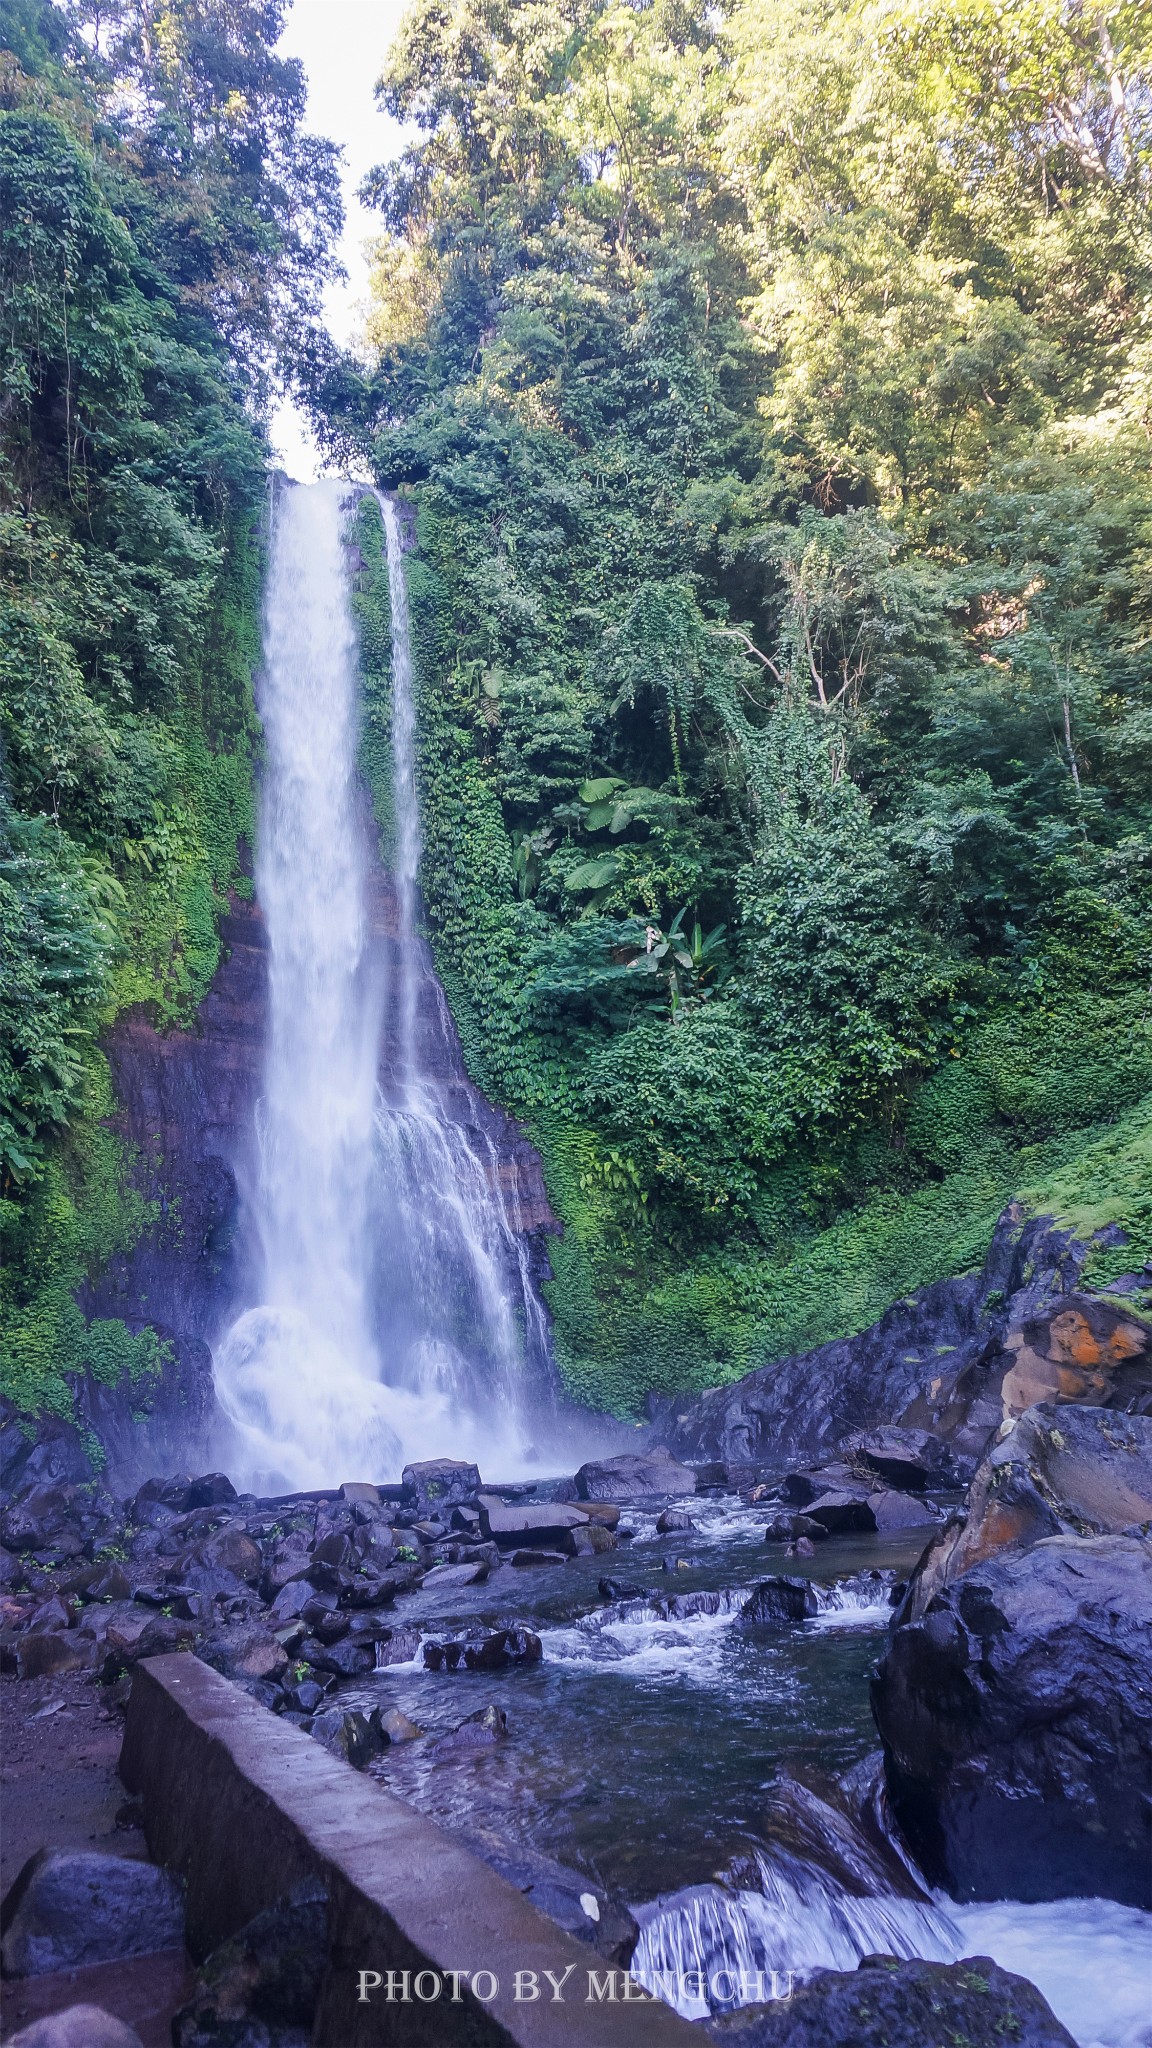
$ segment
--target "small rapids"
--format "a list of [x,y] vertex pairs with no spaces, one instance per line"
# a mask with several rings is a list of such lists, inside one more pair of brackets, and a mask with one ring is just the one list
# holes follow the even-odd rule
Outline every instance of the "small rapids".
[[[675,1594],[648,1593],[636,1598],[618,1601],[563,1628],[549,1630],[543,1637],[546,1659],[571,1666],[610,1666],[637,1680],[680,1681],[710,1688],[724,1684],[730,1635],[743,1625],[742,1612],[752,1589],[747,1588],[706,1590]],[[819,1611],[806,1622],[781,1624],[785,1628],[885,1627],[891,1615],[890,1596],[896,1577],[892,1571],[863,1572],[827,1585],[812,1583]]]
[[823,1970],[853,1971],[869,1953],[947,1962],[982,1954],[1034,1982],[1082,2048],[1147,2048],[1152,1974],[1152,1922],[1145,1913],[1101,1899],[962,1905],[929,1891],[893,1831],[881,1784],[855,1772],[857,1797],[864,1792],[861,1825],[797,1784],[784,1781],[769,1800],[768,1826],[782,1838],[741,1858],[723,1882],[692,1886],[633,1908],[642,1930],[631,1965],[631,1976],[690,2020],[789,1995],[794,1985]]

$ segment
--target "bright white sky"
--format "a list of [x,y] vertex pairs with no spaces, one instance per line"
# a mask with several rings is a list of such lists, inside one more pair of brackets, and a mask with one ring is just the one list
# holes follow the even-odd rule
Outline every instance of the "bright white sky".
[[[307,127],[343,144],[346,223],[340,251],[348,279],[328,288],[325,299],[326,322],[339,343],[350,342],[360,323],[368,273],[363,245],[381,232],[379,218],[359,206],[355,191],[368,169],[400,152],[402,130],[375,105],[374,87],[408,0],[295,0],[279,49],[303,61],[309,84]],[[316,453],[303,421],[291,405],[282,405],[273,417],[273,442],[289,473],[304,482],[316,475]]]

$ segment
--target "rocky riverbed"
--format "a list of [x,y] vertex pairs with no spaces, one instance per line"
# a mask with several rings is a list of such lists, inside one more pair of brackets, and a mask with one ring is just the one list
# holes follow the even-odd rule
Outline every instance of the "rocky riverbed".
[[[1131,1992],[1142,1934],[1139,1772],[1147,1769],[1148,1610],[1140,1595],[1152,1509],[1152,1423],[1112,1408],[1033,1407],[993,1444],[964,1495],[956,1450],[933,1432],[904,1425],[859,1431],[831,1462],[791,1468],[678,1462],[665,1451],[591,1463],[564,1482],[500,1486],[453,1460],[408,1468],[395,1487],[361,1483],[273,1500],[240,1495],[222,1473],[149,1480],[126,1502],[88,1478],[63,1424],[32,1442],[6,1422],[0,1641],[20,1849],[80,1847],[85,1828],[100,1856],[143,1851],[110,1773],[119,1713],[138,1661],[161,1651],[192,1650],[266,1705],[448,1826],[594,1952],[660,1985],[695,1956],[717,1969],[783,1970],[830,1988],[796,2008],[796,2044],[830,2038],[834,1976],[876,1949],[944,1968],[974,1950],[1047,1986],[1071,2028],[1035,2038],[1136,2048]],[[1069,1892],[1094,1891],[1094,1935],[1115,1947],[1110,2008],[1096,2034],[1043,1957]],[[203,1981],[176,1977],[184,2048],[206,2048]],[[957,2012],[1005,2014],[1007,1994],[994,1973],[989,1992],[957,1989]],[[680,2009],[705,2019],[741,2002],[708,1994]],[[37,1812],[36,1785],[50,1749],[59,1784]],[[791,2042],[767,2010],[758,2040]],[[1003,1801],[1035,1823],[1006,1831]],[[1009,1894],[1034,1906],[963,1906]],[[910,2017],[928,1979],[907,1980]],[[905,1995],[896,1976],[885,1987],[885,2009]]]

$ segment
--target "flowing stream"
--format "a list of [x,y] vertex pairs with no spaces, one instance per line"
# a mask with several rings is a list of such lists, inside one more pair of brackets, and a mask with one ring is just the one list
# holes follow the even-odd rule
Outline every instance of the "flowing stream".
[[269,940],[269,1023],[254,1180],[247,1206],[255,1296],[215,1347],[216,1394],[237,1438],[229,1463],[260,1489],[395,1477],[408,1459],[463,1454],[511,1476],[530,1458],[528,1392],[548,1385],[548,1333],[499,1147],[506,1126],[468,1084],[454,1028],[418,926],[419,828],[411,651],[400,526],[390,501],[380,497],[392,612],[393,868],[390,885],[374,858],[374,834],[356,769],[359,728],[358,645],[350,601],[346,530],[354,494],[335,481],[277,491],[268,575],[260,707],[267,748],[255,875]]

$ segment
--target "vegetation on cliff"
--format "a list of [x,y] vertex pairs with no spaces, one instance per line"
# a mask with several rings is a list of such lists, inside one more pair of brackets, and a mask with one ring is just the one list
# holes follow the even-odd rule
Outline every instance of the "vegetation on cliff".
[[0,15],[0,745],[0,1211],[6,1242],[0,1301],[5,1389],[23,1403],[68,1404],[64,1373],[86,1367],[104,1378],[156,1364],[156,1338],[104,1323],[88,1329],[72,1297],[78,1282],[138,1236],[144,1219],[106,1120],[115,1109],[96,1034],[122,1006],[145,1001],[164,1025],[188,1021],[219,960],[217,919],[229,887],[245,888],[237,846],[250,831],[253,703],[266,447],[259,422],[272,382],[308,343],[339,205],[333,147],[300,136],[305,90],[299,67],[272,54],[286,0],[174,0],[157,24],[153,7],[4,0]]
[[[406,20],[381,95],[416,138],[370,182],[382,215],[367,365],[333,357],[315,367],[315,405],[335,450],[354,450],[419,507],[410,585],[420,668],[425,902],[474,1078],[528,1121],[564,1228],[551,1296],[568,1379],[587,1397],[633,1406],[648,1386],[695,1383],[868,1323],[895,1295],[977,1259],[1009,1194],[1129,1226],[1129,1262],[1152,1253],[1147,1204],[1152,741],[1149,677],[1152,182],[1148,15],[1136,7],[879,5],[853,0],[704,7],[420,0]],[[1117,1190],[1102,1217],[1101,1145]]]

